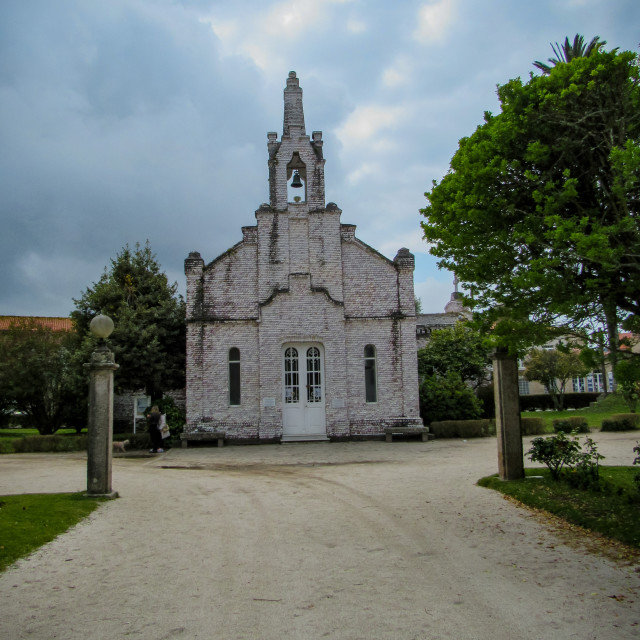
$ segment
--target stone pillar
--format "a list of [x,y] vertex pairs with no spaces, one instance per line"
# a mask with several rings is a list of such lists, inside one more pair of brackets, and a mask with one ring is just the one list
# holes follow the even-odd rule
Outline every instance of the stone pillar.
[[499,475],[502,480],[512,480],[524,478],[523,450],[520,421],[518,375],[517,358],[500,349],[493,353],[494,396],[495,400]]
[[113,418],[113,373],[119,366],[115,364],[113,353],[108,350],[105,345],[92,352],[91,362],[83,365],[90,375],[89,392],[88,448],[87,469],[87,495],[117,498],[117,493],[112,490],[112,440]]

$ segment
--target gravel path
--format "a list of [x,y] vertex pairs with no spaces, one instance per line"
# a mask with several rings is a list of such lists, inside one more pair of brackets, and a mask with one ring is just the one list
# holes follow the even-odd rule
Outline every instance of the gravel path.
[[[8,639],[100,639],[104,638],[260,640],[303,639],[489,639],[494,640],[564,638],[595,639],[640,638],[640,574],[637,567],[619,563],[570,543],[542,518],[474,484],[479,478],[497,471],[496,440],[415,442],[358,442],[177,449],[153,458],[115,458],[112,486],[122,497],[104,504],[88,519],[0,575],[0,637]],[[86,488],[86,458],[76,454],[1,456],[0,461],[0,493],[79,491]],[[594,434],[607,464],[631,464],[637,434]]]

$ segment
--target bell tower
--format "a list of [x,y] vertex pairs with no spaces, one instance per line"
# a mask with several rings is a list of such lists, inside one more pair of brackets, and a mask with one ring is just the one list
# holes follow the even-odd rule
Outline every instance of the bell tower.
[[270,206],[277,211],[284,211],[291,205],[297,209],[311,211],[325,208],[324,166],[322,132],[313,131],[311,138],[306,134],[303,109],[302,90],[295,72],[290,71],[287,81],[287,85],[284,91],[284,112],[282,140],[277,141],[277,132],[268,132]]

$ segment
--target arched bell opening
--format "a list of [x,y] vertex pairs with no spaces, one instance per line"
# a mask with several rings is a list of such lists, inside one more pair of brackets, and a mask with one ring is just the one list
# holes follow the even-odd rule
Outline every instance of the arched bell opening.
[[306,167],[305,163],[300,159],[299,152],[294,152],[291,160],[287,166],[287,198],[289,203],[299,204],[306,202],[306,186],[307,182]]

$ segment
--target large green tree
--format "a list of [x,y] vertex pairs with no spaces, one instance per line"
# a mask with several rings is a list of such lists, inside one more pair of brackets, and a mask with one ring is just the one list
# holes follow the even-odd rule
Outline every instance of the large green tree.
[[108,340],[119,368],[115,374],[115,386],[118,391],[143,389],[154,399],[161,397],[164,391],[183,387],[185,383],[185,307],[183,299],[177,292],[177,283],[170,285],[147,241],[145,246],[136,245],[133,249],[126,245],[104,272],[99,281],[87,289],[75,302],[76,310],[71,313],[80,342],[79,352],[85,362],[96,341],[89,332],[89,324],[95,315],[103,313],[111,317],[116,327]]
[[470,136],[461,140],[447,175],[426,194],[428,205],[422,210],[424,238],[432,244],[431,253],[440,258],[439,265],[456,272],[463,285],[474,294],[468,301],[492,329],[497,342],[517,350],[549,339],[548,327],[555,327],[555,335],[579,334],[595,313],[605,318],[608,348],[616,354],[619,318],[640,315],[640,87],[637,57],[633,52],[604,51],[595,46],[589,55],[558,62],[540,77],[532,75],[527,83],[517,78],[497,88],[502,111],[497,115],[485,113],[485,122]]
[[434,330],[426,346],[418,351],[418,366],[420,379],[435,375],[445,377],[450,371],[458,374],[463,382],[476,388],[488,380],[488,367],[490,363],[490,353],[489,348],[479,332],[462,322],[458,322],[454,327]]
[[30,425],[38,429],[40,434],[54,434],[62,425],[70,423],[75,401],[72,382],[72,350],[69,340],[70,336],[65,332],[57,332],[42,326],[33,319],[26,318],[17,322],[0,335],[0,387],[4,404],[26,415]]
[[525,361],[525,368],[524,377],[530,381],[540,381],[551,396],[556,410],[562,410],[567,382],[574,377],[586,375],[587,369],[581,360],[579,354],[574,350],[561,351],[557,349],[533,349]]
[[598,35],[596,36],[586,45],[584,38],[581,34],[576,34],[572,44],[567,36],[562,46],[556,42],[555,45],[551,45],[554,53],[556,57],[547,59],[549,64],[538,61],[533,62],[534,66],[546,74],[550,73],[552,68],[561,62],[569,62],[575,58],[588,56],[602,48],[606,43],[606,41],[601,41]]

